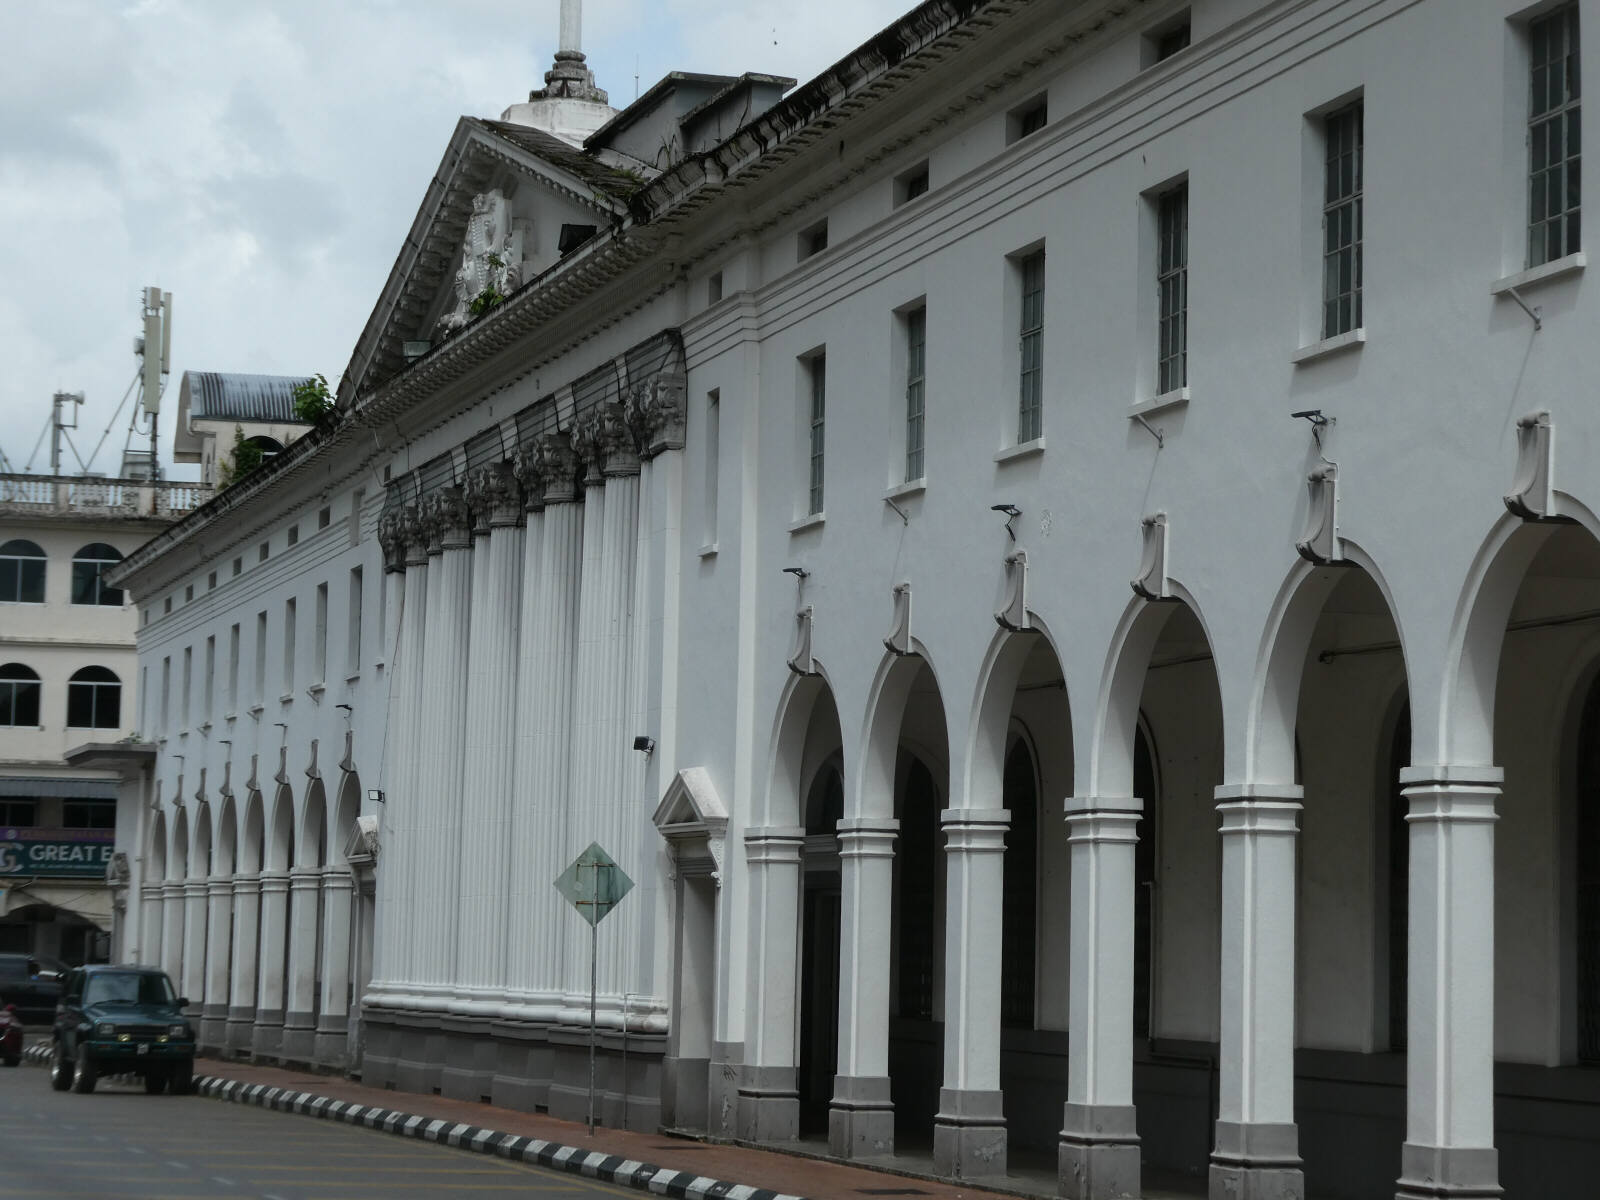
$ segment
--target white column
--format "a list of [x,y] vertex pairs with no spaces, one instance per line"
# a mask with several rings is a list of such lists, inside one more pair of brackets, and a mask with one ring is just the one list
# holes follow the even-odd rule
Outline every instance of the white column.
[[207,883],[207,900],[208,906],[206,964],[201,1026],[201,1040],[208,1048],[221,1048],[225,1041],[230,973],[230,944],[232,933],[232,881],[227,878],[212,877]]
[[[655,805],[634,786],[639,754],[631,749],[634,732],[630,727],[630,687],[634,659],[633,614],[640,489],[639,461],[629,448],[608,460],[602,549],[607,565],[606,595],[609,602],[602,696],[603,714],[597,725],[605,814],[601,844],[636,882],[645,879],[645,848],[639,824],[651,828],[648,818]],[[640,935],[645,898],[642,892],[617,907],[600,939],[600,991],[618,998],[629,988],[629,965],[641,955]]]
[[894,1133],[888,1062],[894,843],[899,824],[895,819],[846,818],[838,823],[838,854],[841,867],[838,1062],[829,1116],[830,1152],[841,1157],[871,1157],[894,1153]]
[[1247,786],[1223,786],[1215,790],[1222,842],[1222,875],[1219,1097],[1215,1147],[1210,1168],[1210,1192],[1213,1197],[1266,1196],[1288,1200],[1305,1195],[1294,1115],[1295,851],[1299,805],[1299,788],[1275,787],[1267,794]]
[[327,867],[322,874],[322,971],[320,1001],[313,1056],[317,1063],[327,1066],[342,1066],[346,1060],[346,1038],[349,1006],[352,898],[354,881],[348,867],[340,865]]
[[1409,878],[1407,1064],[1407,1132],[1402,1154],[1399,1196],[1404,1200],[1443,1197],[1492,1197],[1501,1195],[1494,1137],[1494,825],[1502,772],[1496,767],[1423,766],[1402,769],[1400,779],[1409,802],[1410,866]]
[[163,897],[161,884],[144,884],[141,888],[140,917],[141,927],[138,960],[141,964],[158,965],[162,962]]
[[802,869],[805,835],[803,828],[767,827],[749,829],[745,835],[745,851],[750,881],[751,911],[749,1055],[740,1077],[738,1127],[742,1138],[759,1141],[791,1141],[799,1135],[796,1045],[796,1008]]
[[[505,999],[502,964],[507,949],[508,905],[512,864],[508,852],[513,801],[517,786],[514,768],[518,720],[517,701],[518,642],[524,536],[520,490],[508,462],[481,469],[467,480],[467,496],[482,531],[474,547],[465,763],[462,804],[460,950],[456,978],[461,1011],[488,1015]],[[482,1089],[465,1097],[476,1100]]]
[[252,1044],[253,1053],[276,1055],[281,1051],[285,1010],[285,955],[289,881],[287,870],[262,871],[260,878],[260,903],[258,981],[255,1027]]
[[940,815],[946,834],[945,1042],[944,1079],[934,1131],[935,1173],[962,1178],[1005,1174],[1007,1159],[1007,1142],[1000,1077],[1000,1026],[1002,947],[1004,853],[1010,813],[1003,809],[950,809]]
[[180,994],[189,1000],[191,1010],[198,1012],[203,1005],[206,971],[207,887],[205,878],[192,877],[183,883],[184,907],[183,965]]
[[173,986],[181,991],[183,984],[184,940],[186,907],[183,881],[169,879],[162,884],[162,905],[161,966],[172,982]]
[[1058,1157],[1058,1183],[1061,1194],[1074,1200],[1095,1200],[1140,1195],[1140,1157],[1132,1095],[1135,846],[1141,805],[1137,798],[1075,797],[1067,800],[1071,872],[1068,1085]]
[[233,929],[231,979],[226,1044],[231,1051],[248,1050],[252,1044],[252,1032],[256,1011],[258,928],[260,909],[260,877],[253,874],[235,876],[233,880]]
[[460,488],[449,487],[427,496],[425,518],[430,530],[428,626],[416,733],[426,744],[419,772],[421,835],[405,886],[425,891],[425,898],[418,910],[416,951],[424,967],[414,973],[421,985],[417,990],[432,1007],[446,1004],[452,991],[460,882],[460,848],[470,630],[471,542],[468,511]]
[[283,1053],[296,1061],[309,1061],[312,1055],[316,1023],[315,1018],[319,900],[322,872],[320,867],[296,867],[289,874],[290,900],[288,918],[288,972]]

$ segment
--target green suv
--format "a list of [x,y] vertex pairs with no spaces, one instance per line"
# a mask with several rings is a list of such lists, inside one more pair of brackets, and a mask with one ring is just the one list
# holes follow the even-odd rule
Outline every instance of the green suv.
[[91,965],[72,970],[65,980],[54,1024],[50,1081],[57,1091],[92,1092],[99,1075],[140,1075],[148,1093],[157,1094],[168,1089],[177,1095],[192,1091],[195,1046],[192,1028],[182,1014],[188,999],[177,996],[167,975],[158,968],[129,965]]

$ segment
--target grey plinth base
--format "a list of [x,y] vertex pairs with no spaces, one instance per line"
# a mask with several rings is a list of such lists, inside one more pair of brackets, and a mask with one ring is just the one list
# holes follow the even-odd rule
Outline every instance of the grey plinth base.
[[1218,1121],[1216,1125],[1216,1146],[1211,1159],[1208,1194],[1211,1200],[1304,1200],[1305,1190],[1298,1149],[1297,1127],[1292,1124],[1252,1124]]
[[1445,1148],[1405,1143],[1402,1148],[1402,1173],[1398,1183],[1397,1200],[1489,1200],[1503,1196],[1503,1191],[1498,1183],[1498,1154],[1494,1148]]
[[275,1058],[281,1053],[284,1035],[282,1010],[264,1010],[258,1010],[255,1026],[252,1033],[251,1051],[254,1056],[259,1057]]
[[342,1068],[348,1063],[348,1030],[346,1017],[326,1015],[319,1019],[314,1041],[314,1059],[319,1066]]
[[745,1066],[738,1092],[738,1126],[742,1139],[759,1142],[786,1142],[796,1140],[799,1134],[799,1104],[796,1069],[792,1067]]
[[309,1064],[313,1061],[316,1029],[311,1014],[289,1013],[284,1026],[280,1054],[283,1059],[291,1062]]
[[1007,1165],[1007,1138],[1003,1108],[1003,1093],[998,1091],[979,1091],[941,1088],[939,1110],[935,1118],[933,1157],[935,1173],[963,1180],[1005,1175]]
[[1068,1200],[1137,1200],[1141,1195],[1141,1158],[1134,1108],[1130,1106],[1104,1106],[1069,1104],[1065,1105],[1058,1154],[1058,1194]]
[[230,1010],[225,1033],[225,1045],[227,1050],[235,1054],[248,1053],[252,1048],[255,1017],[254,1009]]
[[890,1092],[890,1080],[886,1077],[858,1077],[836,1076],[829,1114],[829,1149],[833,1156],[849,1159],[871,1158],[894,1154],[894,1115]]
[[743,1074],[743,1043],[718,1043],[713,1044],[712,1059],[709,1070],[707,1128],[715,1136],[732,1137],[737,1135],[738,1105],[738,1086]]

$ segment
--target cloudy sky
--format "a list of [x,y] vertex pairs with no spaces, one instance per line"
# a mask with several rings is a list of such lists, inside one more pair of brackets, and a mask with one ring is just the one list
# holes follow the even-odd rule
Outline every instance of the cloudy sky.
[[[541,82],[556,44],[557,0],[0,0],[0,445],[16,470],[24,468],[58,389],[87,393],[74,443],[87,459],[135,374],[141,288],[151,283],[175,294],[172,376],[163,413],[162,456],[169,452],[178,378],[185,369],[340,375],[460,114],[495,116]],[[905,0],[584,0],[584,51],[616,107],[669,70],[764,71],[808,79],[913,6]],[[125,437],[126,409],[93,467],[115,473]],[[45,446],[32,469],[49,470]]]

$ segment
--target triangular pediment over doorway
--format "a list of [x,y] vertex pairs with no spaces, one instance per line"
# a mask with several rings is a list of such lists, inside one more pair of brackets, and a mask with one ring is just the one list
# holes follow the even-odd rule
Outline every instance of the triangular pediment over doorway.
[[541,276],[594,233],[610,227],[628,212],[628,200],[647,180],[618,154],[611,163],[535,127],[464,116],[458,123],[372,313],[360,337],[340,385],[340,404],[347,406],[459,334],[502,300]]
[[707,771],[701,767],[690,767],[679,771],[667,789],[652,818],[654,823],[663,836],[670,838],[721,833],[727,826],[728,813]]

